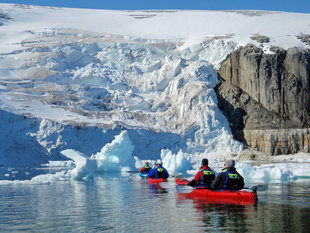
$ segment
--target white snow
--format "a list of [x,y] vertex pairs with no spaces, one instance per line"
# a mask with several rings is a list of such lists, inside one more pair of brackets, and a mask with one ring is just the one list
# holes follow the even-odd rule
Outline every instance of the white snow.
[[[106,34],[107,35],[120,35],[120,40],[132,37],[155,40],[195,41],[201,40],[201,38],[225,36],[229,37],[239,45],[243,45],[251,41],[250,37],[257,33],[262,34],[271,38],[270,45],[276,45],[286,48],[294,46],[306,46],[295,37],[301,33],[309,33],[309,14],[277,12],[259,11],[145,11],[123,11],[57,8],[33,6],[23,7],[17,5],[1,4],[1,11],[8,14],[13,20],[10,22],[4,22],[1,31],[6,31],[6,33],[1,33],[2,41],[2,49],[11,50],[21,46],[20,43],[23,39],[28,39],[31,35],[50,30],[52,35],[57,35],[56,28],[63,28],[78,29],[82,32],[76,35],[83,37],[83,31]],[[144,17],[138,19],[139,15]]]
[[[250,43],[263,48],[267,54],[271,46],[310,48],[295,36],[302,34],[310,34],[310,15],[279,12],[251,11],[119,11],[76,9],[0,4],[0,13],[7,16],[0,18],[0,110],[2,115],[0,127],[0,165],[26,164],[34,166],[61,157],[61,153],[74,161],[75,169],[53,175],[43,175],[33,178],[32,182],[46,182],[64,179],[88,179],[98,172],[134,171],[141,167],[146,160],[152,162],[158,158],[162,159],[170,173],[182,173],[191,175],[199,168],[201,159],[207,157],[216,170],[220,172],[221,163],[233,153],[238,154],[244,146],[233,139],[227,121],[218,108],[216,95],[213,89],[218,82],[216,72],[223,60],[237,47]],[[261,166],[253,166],[246,163],[240,163],[240,170],[249,180],[254,179],[269,181],[273,179],[284,181],[305,175],[303,168],[308,163],[300,164],[301,167],[292,167],[292,163]],[[251,39],[256,33],[270,38],[270,42],[261,44]],[[54,160],[49,166],[72,166],[72,164]]]

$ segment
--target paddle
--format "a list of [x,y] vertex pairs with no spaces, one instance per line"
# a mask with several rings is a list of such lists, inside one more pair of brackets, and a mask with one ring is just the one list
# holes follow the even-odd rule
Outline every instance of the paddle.
[[[256,185],[257,189],[257,191],[266,191],[268,189],[268,185]],[[251,186],[254,187],[256,186]],[[251,187],[250,188],[251,190]]]
[[176,185],[176,191],[179,193],[188,193],[192,192],[195,188],[195,187],[184,185]]

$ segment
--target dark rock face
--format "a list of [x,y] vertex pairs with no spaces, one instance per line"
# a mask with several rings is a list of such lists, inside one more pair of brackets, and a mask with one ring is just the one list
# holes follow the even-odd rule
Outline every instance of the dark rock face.
[[308,34],[301,34],[296,36],[297,38],[298,39],[299,39],[304,43],[308,45],[310,45],[310,35]]
[[[309,130],[299,130],[310,128],[310,50],[306,50],[298,48],[291,48],[286,51],[280,48],[272,48],[273,54],[264,54],[262,50],[252,45],[248,45],[235,51],[223,62],[218,74],[223,81],[216,89],[218,95],[219,105],[220,109],[225,113],[231,125],[232,131],[236,139],[244,142],[250,146],[269,154],[279,154],[296,153],[300,151],[309,152]],[[268,131],[268,134],[263,134]]]
[[4,25],[3,24],[3,21],[10,20],[11,18],[11,16],[10,18],[8,14],[4,12],[0,9],[0,26]]
[[270,40],[270,38],[263,35],[261,35],[257,33],[255,35],[251,36],[251,39],[257,41],[259,43],[268,43]]

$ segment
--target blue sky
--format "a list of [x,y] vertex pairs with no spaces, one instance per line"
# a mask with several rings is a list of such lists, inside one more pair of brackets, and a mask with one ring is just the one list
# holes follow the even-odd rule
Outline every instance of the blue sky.
[[2,1],[0,0],[0,3],[12,3],[27,4],[49,6],[69,7],[80,8],[103,9],[130,10],[153,9],[182,9],[205,10],[219,10],[242,9],[263,10],[282,11],[293,12],[310,13],[310,0],[238,0],[168,0],[8,0]]

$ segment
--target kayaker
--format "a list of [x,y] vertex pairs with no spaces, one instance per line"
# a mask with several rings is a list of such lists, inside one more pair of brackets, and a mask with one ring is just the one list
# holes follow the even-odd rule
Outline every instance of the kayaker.
[[204,188],[209,188],[215,178],[215,174],[213,170],[208,166],[208,159],[204,158],[203,160],[202,158],[202,165],[200,169],[196,174],[193,180],[188,183],[187,185],[194,187],[199,186],[206,187]]
[[148,173],[151,169],[151,168],[148,161],[146,161],[144,166],[139,170],[139,173]]
[[212,183],[211,188],[213,190],[222,190],[220,189],[229,190],[239,190],[243,188],[244,188],[244,180],[242,176],[236,171],[235,164],[235,160],[229,160],[224,163],[224,168],[222,171],[216,178]]
[[169,173],[168,172],[163,166],[163,164],[161,160],[157,160],[157,161],[154,168],[149,171],[148,176],[148,177],[153,178],[167,178],[169,177]]

